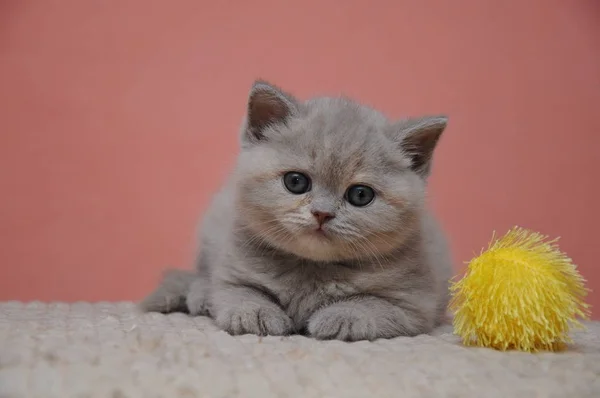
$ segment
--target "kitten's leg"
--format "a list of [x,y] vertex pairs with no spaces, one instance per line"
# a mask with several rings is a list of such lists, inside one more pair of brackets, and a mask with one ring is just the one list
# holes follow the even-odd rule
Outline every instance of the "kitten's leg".
[[218,327],[234,335],[246,334],[269,335],[287,335],[293,331],[293,323],[291,319],[268,294],[252,287],[222,284],[214,288],[211,292],[211,313]]
[[140,303],[140,307],[143,311],[150,312],[159,312],[163,313],[178,312],[187,312],[186,299],[191,284],[198,277],[196,273],[192,271],[176,270],[168,270],[163,275],[161,282],[155,290]]
[[395,305],[388,301],[370,296],[357,296],[347,300],[336,302],[317,311],[309,318],[308,329],[310,335],[319,339],[335,339],[348,341],[367,340],[374,340],[380,338],[390,338],[400,336],[412,336],[431,331],[433,324],[433,320],[429,320],[423,313],[408,305],[403,307]]
[[186,304],[190,314],[193,315],[209,315],[208,304],[207,300],[208,288],[208,281],[203,277],[197,277],[190,285],[188,294],[186,300]]

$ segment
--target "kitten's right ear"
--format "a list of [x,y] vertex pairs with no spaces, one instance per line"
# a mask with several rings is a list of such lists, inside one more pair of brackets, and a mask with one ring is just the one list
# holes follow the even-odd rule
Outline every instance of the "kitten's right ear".
[[245,142],[254,143],[267,139],[264,131],[270,126],[285,122],[288,118],[296,113],[298,109],[298,103],[294,98],[277,87],[262,80],[258,80],[253,85],[249,93],[246,123],[242,138]]

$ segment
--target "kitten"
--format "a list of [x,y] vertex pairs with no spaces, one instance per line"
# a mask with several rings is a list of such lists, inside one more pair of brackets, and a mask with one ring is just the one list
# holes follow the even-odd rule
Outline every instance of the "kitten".
[[301,332],[319,339],[337,339],[351,341],[414,335],[429,332],[444,319],[448,298],[448,280],[451,275],[451,261],[443,234],[424,206],[427,178],[430,172],[433,152],[448,120],[443,116],[426,117],[390,122],[379,112],[345,98],[318,98],[302,102],[269,83],[258,81],[252,86],[241,137],[241,151],[234,173],[214,199],[202,225],[201,244],[196,271],[172,271],[166,274],[159,288],[141,304],[146,311],[170,312],[186,307],[192,315],[210,315],[219,327],[232,334],[284,335]]

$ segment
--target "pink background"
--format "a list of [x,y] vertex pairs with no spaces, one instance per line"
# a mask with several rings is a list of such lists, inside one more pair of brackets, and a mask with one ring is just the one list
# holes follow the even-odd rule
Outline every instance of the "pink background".
[[[345,93],[380,108],[393,117],[445,111],[452,119],[439,149],[431,190],[433,204],[451,237],[458,269],[489,240],[493,230],[503,233],[516,223],[561,238],[562,248],[573,257],[591,287],[600,292],[599,180],[600,114],[600,7],[597,1],[530,0],[526,1],[289,1],[15,1],[0,2],[0,252],[0,300],[111,300],[138,299],[152,288],[164,266],[188,267],[192,257],[194,225],[236,156],[237,131],[243,114],[247,90],[255,77],[264,77],[303,97],[324,93]],[[594,291],[588,301],[600,307],[600,294]]]

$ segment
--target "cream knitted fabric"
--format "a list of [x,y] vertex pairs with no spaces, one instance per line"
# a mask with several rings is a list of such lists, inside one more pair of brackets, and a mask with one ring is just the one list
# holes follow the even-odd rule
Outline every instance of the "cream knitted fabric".
[[432,336],[352,343],[335,341],[323,342],[299,336],[261,338],[251,335],[232,337],[216,328],[208,318],[182,315],[140,314],[132,303],[97,303],[53,304],[8,302],[0,304],[0,398],[17,397],[90,397],[132,398],[175,397],[476,397],[600,397],[600,323],[588,323],[588,332],[575,333],[576,344],[566,353],[533,355],[515,352],[503,353],[485,349],[465,348],[460,345],[448,326],[439,329]]

